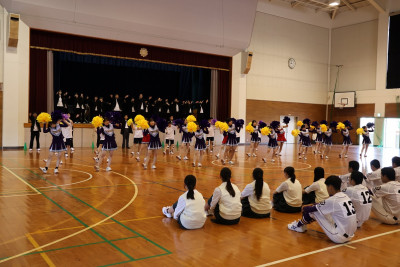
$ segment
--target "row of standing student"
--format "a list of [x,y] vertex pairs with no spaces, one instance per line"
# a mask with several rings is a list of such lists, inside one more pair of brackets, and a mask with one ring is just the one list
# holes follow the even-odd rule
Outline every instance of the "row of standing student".
[[[378,169],[374,169],[373,173],[367,175],[366,179],[361,172],[352,170],[348,180],[342,177],[331,176],[324,180],[324,170],[320,167],[315,168],[314,172],[315,176],[314,182],[303,190],[295,175],[294,167],[286,167],[284,171],[285,181],[274,191],[272,204],[270,200],[270,190],[268,184],[263,179],[263,171],[259,167],[253,170],[253,182],[247,185],[241,193],[237,186],[231,183],[231,171],[227,168],[223,168],[220,173],[221,185],[216,188],[212,196],[206,203],[203,197],[196,189],[196,178],[192,175],[187,176],[184,181],[186,192],[179,197],[178,201],[171,206],[164,207],[162,211],[165,216],[175,218],[183,229],[197,229],[203,227],[207,216],[213,214],[214,218],[210,221],[218,224],[231,225],[239,223],[241,216],[253,218],[266,218],[270,217],[271,208],[281,212],[293,213],[302,211],[302,217],[288,225],[288,229],[298,232],[306,232],[308,224],[317,221],[329,238],[336,243],[345,243],[352,239],[357,229],[368,219],[372,210],[381,222],[387,224],[398,224],[400,216],[400,176],[396,176],[400,171],[400,158],[396,157],[392,159],[394,167],[381,168],[380,172],[381,176],[381,185],[375,186],[377,182],[376,175]],[[363,183],[369,183],[370,187],[363,185]]]

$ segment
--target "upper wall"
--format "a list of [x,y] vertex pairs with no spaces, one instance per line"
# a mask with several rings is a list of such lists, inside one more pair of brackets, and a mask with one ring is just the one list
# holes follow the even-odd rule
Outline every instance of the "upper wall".
[[[378,20],[374,20],[371,21],[343,27],[332,29],[332,41],[331,64],[334,65],[344,65],[340,71],[339,85],[336,91],[351,91],[376,90],[377,52]],[[331,82],[330,89],[333,90],[335,83],[337,73],[335,68],[332,66],[331,77]]]
[[[247,99],[310,103],[325,104],[327,96],[328,82],[329,38],[329,29],[319,27],[259,12],[257,12],[251,42],[248,50],[253,52],[253,60],[250,72],[247,76]],[[288,68],[288,59],[292,57],[296,60],[296,66],[293,70]]]

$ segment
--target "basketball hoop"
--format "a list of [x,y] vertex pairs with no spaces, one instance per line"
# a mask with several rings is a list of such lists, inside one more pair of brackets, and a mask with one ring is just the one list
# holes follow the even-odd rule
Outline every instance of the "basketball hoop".
[[339,109],[341,109],[346,108],[344,107],[348,104],[344,103],[340,102],[342,103],[339,103]]

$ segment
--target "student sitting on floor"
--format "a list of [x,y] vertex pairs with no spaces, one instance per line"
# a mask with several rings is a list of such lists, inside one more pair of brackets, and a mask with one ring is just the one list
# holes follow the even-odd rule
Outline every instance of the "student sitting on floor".
[[263,170],[260,168],[255,168],[253,171],[253,177],[254,181],[246,186],[241,195],[242,211],[242,216],[252,218],[269,218],[270,216],[271,205],[270,196],[270,190],[268,184],[263,181]]
[[303,205],[318,203],[322,202],[323,201],[329,197],[325,183],[324,174],[324,169],[321,167],[316,167],[314,170],[314,181],[311,185],[306,187],[303,191]]
[[195,176],[191,175],[187,175],[184,181],[186,192],[179,197],[178,201],[174,203],[172,207],[171,206],[163,207],[162,211],[165,216],[169,218],[173,217],[183,229],[198,229],[203,227],[206,220],[206,215],[204,209],[205,201],[201,193],[195,190],[196,184],[196,180]]
[[215,219],[210,220],[215,223],[227,225],[231,225],[239,223],[242,209],[242,205],[240,199],[240,191],[237,186],[231,183],[231,170],[225,167],[220,170],[220,176],[222,183],[219,187],[215,188],[213,195],[205,206],[205,211],[208,211],[208,214],[214,214]]
[[392,166],[395,172],[395,177],[396,181],[400,182],[400,157],[396,156],[392,158]]
[[372,172],[367,174],[366,177],[366,182],[369,187],[374,187],[382,185],[381,174],[381,169],[379,160],[375,159],[370,162],[370,165]]
[[373,198],[372,203],[372,210],[377,217],[379,221],[385,224],[398,224],[400,216],[400,182],[396,181],[394,168],[387,167],[381,169],[381,175],[383,184],[372,189],[373,194],[377,198]]
[[372,200],[371,196],[370,191],[367,187],[362,184],[364,177],[362,173],[358,171],[351,172],[350,181],[351,186],[347,187],[343,192],[352,200],[356,213],[357,223],[357,227],[361,227],[364,222],[368,220],[371,212]]
[[308,206],[303,207],[302,216],[301,220],[295,221],[288,225],[288,229],[297,232],[305,232],[307,229],[307,224],[317,221],[328,237],[335,243],[344,243],[349,241],[352,239],[357,228],[357,224],[356,213],[351,200],[347,195],[340,191],[342,180],[337,176],[331,176],[326,179],[325,183],[330,197],[323,202]]
[[348,166],[348,171],[349,173],[342,175],[339,176],[339,177],[342,181],[342,185],[341,189],[342,191],[348,187],[349,185],[350,187],[350,179],[351,173],[355,171],[359,171],[359,167],[360,167],[359,163],[356,161],[349,161]]
[[279,212],[290,213],[295,213],[301,211],[302,201],[302,187],[299,181],[296,180],[295,169],[289,166],[284,169],[284,175],[286,179],[275,191],[273,197],[273,208]]

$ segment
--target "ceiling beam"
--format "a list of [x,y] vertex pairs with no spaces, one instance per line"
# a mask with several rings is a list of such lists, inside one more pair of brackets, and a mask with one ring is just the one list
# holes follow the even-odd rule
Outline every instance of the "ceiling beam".
[[368,0],[369,3],[374,7],[381,13],[385,13],[385,10],[379,5],[381,4],[379,4],[374,0]]
[[355,8],[346,0],[341,0],[350,10],[354,12],[355,10]]
[[331,13],[331,19],[334,20],[337,14],[338,8],[334,9]]

